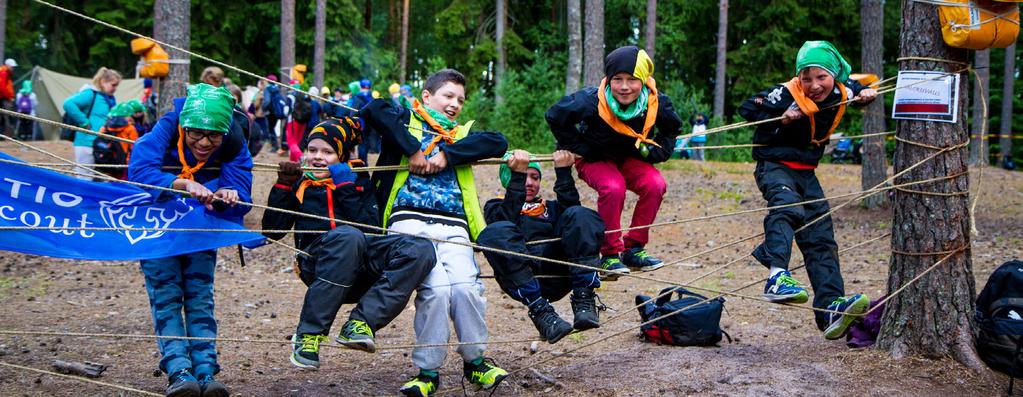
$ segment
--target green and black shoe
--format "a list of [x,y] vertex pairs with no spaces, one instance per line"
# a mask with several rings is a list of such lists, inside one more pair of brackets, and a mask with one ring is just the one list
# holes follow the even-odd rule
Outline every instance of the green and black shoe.
[[349,348],[364,351],[370,353],[376,353],[373,330],[365,321],[350,319],[344,326],[337,338],[337,342]]
[[623,274],[629,274],[630,270],[622,261],[619,255],[611,255],[603,256],[600,263],[600,268],[607,271],[598,272],[602,281],[615,281]]
[[304,334],[300,335],[295,334],[292,338],[293,346],[293,352],[290,358],[291,363],[298,367],[303,369],[316,370],[320,367],[319,353],[320,344],[328,340],[327,336],[321,335]]
[[400,390],[399,390],[402,395],[412,397],[428,397],[435,393],[440,384],[439,374],[420,370],[419,374],[404,384]]

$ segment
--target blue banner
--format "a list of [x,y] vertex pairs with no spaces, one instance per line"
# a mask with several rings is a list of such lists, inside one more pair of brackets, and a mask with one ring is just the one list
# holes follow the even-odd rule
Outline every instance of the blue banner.
[[[238,244],[255,244],[264,237],[254,232],[237,232],[245,229],[241,225],[215,216],[196,200],[177,197],[157,202],[154,196],[159,191],[149,191],[130,185],[108,182],[90,182],[47,170],[5,162],[0,164],[0,227],[39,227],[41,230],[0,230],[0,250],[52,257],[92,260],[138,260],[168,257]],[[223,232],[208,232],[157,230],[151,229],[206,229],[231,230]],[[12,157],[0,152],[0,159],[19,161]],[[122,230],[87,230],[90,228],[117,228]]]

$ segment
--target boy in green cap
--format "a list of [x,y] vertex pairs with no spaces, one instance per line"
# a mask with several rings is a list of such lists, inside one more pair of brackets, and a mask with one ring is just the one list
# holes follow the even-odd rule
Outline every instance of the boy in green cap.
[[[209,214],[242,224],[242,219],[251,207],[236,205],[238,201],[251,202],[252,161],[241,133],[231,133],[231,115],[235,100],[227,90],[202,83],[187,87],[187,97],[173,100],[174,109],[163,116],[152,131],[137,141],[129,164],[128,175],[130,181],[188,191],[190,197],[205,205]],[[217,338],[217,323],[214,317],[213,283],[216,264],[216,249],[179,255],[173,257],[140,261],[152,310],[155,333],[160,336]],[[227,388],[212,377],[220,370],[215,343],[209,340],[158,339],[161,354],[160,369],[169,375],[168,396],[221,397],[229,395]],[[175,194],[164,191],[152,191],[152,195],[158,199],[174,199]],[[181,170],[168,172],[164,167],[170,167]]]
[[[100,129],[100,133],[114,136],[134,142],[140,137],[134,125],[130,120],[133,110],[127,101],[114,106],[110,111],[105,125]],[[98,137],[93,143],[93,155],[96,165],[127,165],[134,145],[128,142],[119,142],[103,137]],[[122,180],[127,178],[127,170],[122,167],[96,167],[99,171]]]
[[[840,122],[849,99],[858,104],[867,104],[876,98],[876,91],[849,80],[850,66],[833,45],[825,41],[807,41],[798,52],[794,78],[756,94],[745,101],[739,109],[740,115],[752,122],[782,116],[782,120],[758,125],[752,143],[765,145],[753,148],[753,156],[758,162],[754,174],[758,187],[771,207],[824,198],[824,193],[814,172],[833,132]],[[770,277],[764,289],[764,296],[771,301],[781,303],[804,303],[808,301],[808,293],[790,274],[788,269],[793,239],[801,250],[815,295],[812,306],[832,312],[816,312],[816,323],[827,339],[838,339],[846,334],[850,325],[868,310],[869,298],[860,293],[846,298],[839,263],[831,216],[809,224],[830,211],[827,200],[775,209],[767,214],[764,221],[765,239],[753,252],[753,256],[770,271]]]

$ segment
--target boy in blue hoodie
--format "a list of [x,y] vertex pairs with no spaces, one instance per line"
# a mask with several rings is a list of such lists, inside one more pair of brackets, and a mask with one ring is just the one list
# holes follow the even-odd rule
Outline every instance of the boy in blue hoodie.
[[[216,216],[239,223],[251,207],[236,205],[239,201],[251,202],[252,161],[241,133],[231,133],[231,115],[235,100],[227,90],[201,83],[187,87],[187,97],[174,99],[174,110],[164,115],[151,132],[137,140],[129,165],[128,177],[131,181],[186,191]],[[217,325],[214,315],[214,297],[213,290],[216,250],[208,250],[164,258],[140,261],[150,302],[156,335],[163,336],[217,338]],[[212,377],[220,370],[215,343],[209,340],[158,339],[158,343],[162,356],[159,368],[169,375],[168,396],[221,397],[229,395],[227,388]],[[165,191],[155,191],[162,198],[173,199],[175,194]],[[162,167],[174,167],[178,172],[169,172]]]

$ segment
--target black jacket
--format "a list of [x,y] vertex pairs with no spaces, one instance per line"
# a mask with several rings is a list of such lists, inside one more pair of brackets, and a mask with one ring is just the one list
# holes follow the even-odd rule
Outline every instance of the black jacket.
[[[359,173],[354,183],[344,183],[337,185],[332,193],[334,214],[335,219],[376,226],[380,223],[372,186],[366,173]],[[328,217],[327,188],[311,186],[305,190],[303,202],[299,202],[295,194],[302,179],[286,189],[276,184],[271,190],[268,197],[268,206],[324,217]],[[267,209],[262,216],[262,229],[275,230],[316,230],[327,231],[331,229],[329,221],[300,216]],[[296,247],[303,250],[323,234],[307,233],[294,233]],[[287,233],[263,233],[267,238],[278,240]],[[362,229],[363,232],[379,233],[379,231]],[[343,225],[338,221],[337,226]]]
[[[407,126],[412,116],[410,110],[394,104],[389,98],[377,98],[359,111],[358,115],[362,121],[381,135],[381,151],[375,166],[399,165],[404,157],[409,156],[421,150],[421,141],[412,135]],[[437,145],[445,154],[449,167],[467,164],[480,160],[503,155],[507,149],[507,142],[504,136],[497,132],[471,131],[468,136],[450,145],[443,141]],[[395,179],[396,171],[377,171],[372,174],[372,183],[375,188],[378,206],[381,210],[385,207]],[[433,130],[424,123],[423,127],[429,131]],[[424,133],[424,139],[430,134]]]
[[[648,157],[644,158],[635,146],[635,139],[618,133],[599,116],[597,88],[587,87],[563,98],[546,112],[546,120],[558,143],[558,148],[567,150],[580,155],[587,161],[618,160],[630,157],[653,163],[663,162],[670,158],[673,151],[675,140],[680,131],[681,120],[674,109],[671,100],[663,94],[658,94],[658,111],[654,126],[648,137],[657,142],[660,148],[651,145]],[[641,132],[646,113],[624,122],[636,132]]]
[[[769,145],[764,147],[754,147],[752,153],[755,160],[762,161],[792,161],[814,165],[818,164],[828,143],[828,133],[839,110],[837,104],[841,102],[841,92],[836,84],[830,95],[823,101],[817,104],[820,110],[814,116],[816,127],[812,137],[809,117],[797,119],[786,125],[778,121],[757,125],[752,143]],[[744,101],[738,111],[742,117],[751,122],[773,118],[780,116],[794,103],[794,99],[784,85],[779,84],[755,95]],[[847,90],[847,98],[850,99],[866,88],[855,81],[850,80],[845,83]],[[811,143],[811,138],[816,138],[821,143],[817,144]]]
[[525,186],[526,174],[513,171],[504,198],[496,198],[488,201],[484,207],[484,217],[488,224],[501,221],[509,221],[515,223],[528,241],[557,237],[554,223],[565,210],[571,207],[580,205],[580,198],[573,179],[571,167],[555,168],[556,178],[554,189],[558,200],[546,200],[547,211],[541,216],[532,216],[520,214],[526,199]]

